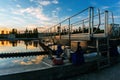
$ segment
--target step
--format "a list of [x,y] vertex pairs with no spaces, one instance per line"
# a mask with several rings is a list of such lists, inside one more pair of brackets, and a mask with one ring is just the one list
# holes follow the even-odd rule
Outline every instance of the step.
[[102,58],[104,59],[100,59],[98,62],[98,68],[101,69],[107,67],[109,67],[110,66],[109,61],[109,59],[107,58]]
[[108,65],[99,66],[99,70],[100,69],[106,68],[110,66],[110,64],[106,64]]

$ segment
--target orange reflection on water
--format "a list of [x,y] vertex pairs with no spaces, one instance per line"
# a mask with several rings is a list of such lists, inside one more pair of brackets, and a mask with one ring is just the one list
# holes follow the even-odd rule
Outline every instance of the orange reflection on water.
[[39,46],[39,42],[37,41],[15,41],[17,40],[13,41],[9,41],[5,40],[6,41],[1,40],[0,43],[0,53],[5,53],[9,52],[7,53],[12,52],[25,52],[36,51],[40,51]]
[[12,44],[8,41],[0,41],[0,46],[12,46]]
[[39,64],[45,56],[46,55],[39,55],[41,56],[37,56],[34,58],[25,58],[18,60],[11,61],[13,62],[13,63],[22,65],[26,65]]

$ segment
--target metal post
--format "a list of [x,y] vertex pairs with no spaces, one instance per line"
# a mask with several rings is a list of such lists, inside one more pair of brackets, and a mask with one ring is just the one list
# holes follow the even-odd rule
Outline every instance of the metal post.
[[69,37],[69,45],[71,49],[71,29],[70,22],[70,18],[68,19],[69,21],[69,27],[68,25],[69,29],[69,33],[68,31]]
[[92,7],[91,6],[88,10],[90,11],[88,12],[89,14],[88,13],[89,18],[89,22],[88,33],[91,34],[91,11]]
[[50,28],[50,36],[52,40],[52,28]]
[[112,29],[113,33],[112,31],[113,36],[115,36],[113,29],[114,31],[114,19],[113,12],[111,12],[112,16],[112,27],[113,31]]
[[70,29],[72,35],[73,31],[73,25],[71,23],[71,31]]
[[54,40],[55,38],[55,25],[54,28],[54,32],[53,30],[54,34]]
[[108,28],[108,11],[105,11],[105,31],[104,31],[106,38],[108,35],[108,31],[109,33]]
[[82,30],[83,28],[82,33],[84,33],[84,26],[85,28],[84,23],[84,19],[83,21]]
[[91,35],[93,38],[94,31],[93,33],[94,23],[94,9],[95,8],[91,7],[91,14],[92,12],[91,17]]
[[48,36],[50,40],[50,29],[48,29]]
[[61,22],[59,25],[60,26],[59,35],[61,41]]
[[99,40],[100,39],[96,38],[96,45],[97,51],[97,55],[100,56],[99,45]]
[[99,70],[100,68],[100,57],[99,44],[99,40],[100,39],[96,38],[96,42],[97,54],[97,64]]
[[48,37],[48,31],[46,29],[46,37]]
[[107,38],[107,51],[108,63],[110,66],[110,58],[109,47],[109,35]]
[[118,31],[118,35],[120,39],[120,23],[118,27],[119,28]]

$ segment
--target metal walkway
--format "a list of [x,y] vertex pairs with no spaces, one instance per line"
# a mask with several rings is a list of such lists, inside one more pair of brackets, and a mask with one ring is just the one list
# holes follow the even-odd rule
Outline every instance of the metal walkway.
[[97,37],[101,38],[110,36],[111,37],[116,36],[114,37],[120,36],[120,31],[116,31],[114,24],[114,20],[113,13],[110,11],[106,11],[108,10],[101,12],[100,9],[94,7],[90,7],[88,8],[87,8],[68,18],[53,26],[43,32],[44,34],[42,35],[45,35],[40,38],[45,39],[49,39],[47,38],[57,40],[68,39],[70,41],[88,40],[91,40],[91,38],[95,38]]

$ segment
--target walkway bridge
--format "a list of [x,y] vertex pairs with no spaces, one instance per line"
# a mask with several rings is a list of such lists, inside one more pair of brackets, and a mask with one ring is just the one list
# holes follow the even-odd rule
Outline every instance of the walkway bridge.
[[88,40],[87,41],[92,39],[93,38],[100,38],[111,37],[109,38],[115,37],[119,37],[120,35],[120,26],[116,28],[118,28],[117,30],[119,31],[116,31],[114,21],[114,17],[112,12],[110,11],[106,11],[108,10],[101,12],[100,9],[94,7],[90,7],[88,8],[87,8],[70,17],[55,25],[44,31],[44,36],[40,38],[45,39],[49,39],[54,41],[63,40],[69,40],[69,44],[72,40],[73,41]]
[[[101,10],[97,8],[93,7],[89,7],[68,18],[57,24],[52,27],[51,27],[45,31],[44,32],[44,37],[41,38],[49,40],[54,43],[58,42],[58,43],[66,45],[66,44],[71,47],[71,42],[74,41],[92,41],[92,47],[94,47],[97,53],[98,65],[98,69],[106,67],[110,65],[110,60],[112,55],[115,55],[114,53],[111,53],[116,51],[116,53],[117,55],[117,48],[116,41],[112,41],[111,39],[120,39],[120,25],[116,27],[114,23],[114,17],[112,12],[107,10],[101,12]],[[66,39],[66,43],[65,41]],[[88,44],[87,46],[89,46]]]

